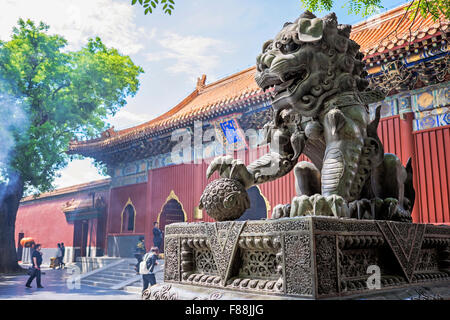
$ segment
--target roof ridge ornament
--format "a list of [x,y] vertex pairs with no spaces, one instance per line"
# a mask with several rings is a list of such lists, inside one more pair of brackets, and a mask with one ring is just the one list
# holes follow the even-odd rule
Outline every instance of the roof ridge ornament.
[[198,91],[202,89],[206,86],[206,76],[207,78],[206,74],[204,74],[199,78],[197,78],[197,82],[196,89]]
[[114,130],[114,126],[112,126],[112,127],[106,130],[101,133],[101,138],[108,138],[115,135],[116,133],[115,128]]

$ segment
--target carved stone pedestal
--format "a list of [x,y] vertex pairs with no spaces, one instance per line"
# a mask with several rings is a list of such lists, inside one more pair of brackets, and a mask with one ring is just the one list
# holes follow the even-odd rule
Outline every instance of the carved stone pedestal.
[[[149,299],[172,298],[176,299],[211,298],[264,298],[312,299],[370,297],[414,298],[413,289],[421,288],[440,295],[450,294],[450,263],[450,227],[387,221],[341,219],[313,216],[260,221],[204,223],[180,223],[167,226],[165,238],[165,284],[153,287],[143,297]],[[394,294],[403,287],[403,294]]]

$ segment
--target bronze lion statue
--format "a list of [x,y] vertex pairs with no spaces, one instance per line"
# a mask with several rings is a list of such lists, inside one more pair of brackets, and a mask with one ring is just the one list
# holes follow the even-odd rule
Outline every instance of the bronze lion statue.
[[[261,54],[257,58],[256,82],[263,89],[272,93],[272,120],[264,126],[267,141],[270,145],[270,152],[247,166],[240,160],[225,156],[216,158],[210,165],[207,171],[208,178],[217,170],[223,178],[237,179],[247,188],[254,185],[277,179],[293,170],[296,178],[296,195],[290,204],[276,205],[271,218],[291,217],[305,215],[320,215],[351,218],[410,221],[415,195],[412,183],[411,161],[404,167],[395,155],[385,153],[377,132],[380,110],[376,110],[375,119],[370,120],[368,104],[385,99],[382,93],[368,88],[367,74],[364,69],[363,55],[359,50],[360,46],[350,38],[351,26],[338,24],[335,13],[319,18],[307,11],[292,23],[286,23],[274,39],[264,43]],[[300,154],[305,154],[312,162],[298,162]]]

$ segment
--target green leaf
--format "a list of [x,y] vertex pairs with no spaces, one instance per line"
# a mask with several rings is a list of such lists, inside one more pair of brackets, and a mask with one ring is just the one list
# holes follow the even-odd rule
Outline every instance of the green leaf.
[[[68,156],[65,152],[72,137],[97,137],[106,127],[105,120],[108,115],[115,113],[126,104],[126,97],[135,95],[139,87],[138,75],[144,71],[134,64],[129,57],[119,54],[116,49],[105,47],[100,38],[90,39],[84,47],[76,51],[66,50],[67,41],[61,36],[48,34],[49,26],[43,23],[37,24],[31,21],[20,20],[14,30],[10,41],[0,43],[0,95],[7,94],[19,102],[28,117],[28,123],[15,133],[16,142],[6,169],[19,172],[28,189],[43,191],[50,189],[57,171],[67,164]],[[0,97],[0,105],[5,100]]]

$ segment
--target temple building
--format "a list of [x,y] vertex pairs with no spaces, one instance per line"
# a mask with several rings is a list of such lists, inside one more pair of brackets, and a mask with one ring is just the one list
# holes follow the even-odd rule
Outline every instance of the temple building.
[[[207,85],[205,74],[199,78],[192,93],[166,113],[146,123],[120,131],[109,129],[96,139],[71,142],[68,153],[86,156],[106,165],[110,179],[62,189],[34,198],[24,198],[19,209],[16,225],[17,243],[24,237],[33,237],[47,248],[56,248],[56,243],[63,241],[71,254],[66,254],[65,261],[71,261],[80,256],[109,256],[132,257],[135,244],[140,236],[144,236],[147,248],[152,247],[153,223],[158,220],[161,230],[169,223],[184,222],[213,221],[198,205],[201,194],[207,184],[206,169],[213,158],[231,151],[248,164],[268,151],[261,128],[271,117],[270,93],[259,88],[254,79],[256,67],[252,67]],[[352,26],[351,36],[361,47],[371,88],[381,89],[388,97],[383,101],[369,106],[373,118],[375,108],[381,104],[381,118],[378,133],[386,152],[395,153],[405,165],[410,157],[413,167],[416,198],[413,214],[413,222],[444,224],[450,224],[449,200],[450,196],[450,85],[448,44],[449,22],[443,19],[433,20],[431,16],[425,19],[419,15],[413,22],[405,15],[404,5]],[[289,203],[295,194],[294,174],[290,173],[279,180],[249,188],[251,207],[240,219],[269,219],[274,205]],[[218,178],[216,173],[209,181]]]

